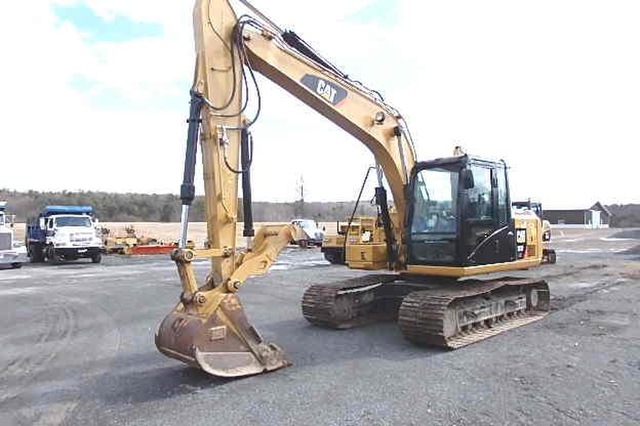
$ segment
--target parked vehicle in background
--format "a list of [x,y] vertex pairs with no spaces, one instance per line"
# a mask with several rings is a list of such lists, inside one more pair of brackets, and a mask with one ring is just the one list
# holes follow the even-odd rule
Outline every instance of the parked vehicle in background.
[[18,244],[14,239],[13,226],[13,221],[6,211],[7,201],[0,201],[0,265],[9,265],[13,268],[20,268],[27,259],[25,247]]
[[543,263],[555,264],[557,259],[555,250],[550,247],[551,235],[551,225],[549,221],[544,218],[544,214],[541,202],[529,199],[525,201],[512,201],[512,209],[521,213],[525,212],[529,212],[536,215],[540,219],[542,226],[543,256]]
[[320,229],[318,223],[312,219],[293,219],[290,223],[299,227],[301,231],[296,238],[296,241],[292,241],[292,243],[304,248],[311,246],[320,247],[322,244],[325,233],[324,230]]
[[[384,230],[379,219],[372,216],[356,216],[341,223],[337,223],[338,235],[325,235],[322,245],[321,250],[326,260],[333,264],[340,264],[357,263],[364,257],[366,259],[376,259],[376,263],[387,262],[383,257],[387,254],[384,248],[385,241]],[[349,247],[353,245],[358,245],[357,251],[350,251]]]
[[104,248],[101,236],[101,231],[97,225],[98,221],[94,216],[93,206],[46,206],[37,217],[27,223],[25,238],[28,254],[32,262],[42,262],[46,260],[54,264],[62,261],[73,260],[80,258],[90,258],[93,263],[99,263]]

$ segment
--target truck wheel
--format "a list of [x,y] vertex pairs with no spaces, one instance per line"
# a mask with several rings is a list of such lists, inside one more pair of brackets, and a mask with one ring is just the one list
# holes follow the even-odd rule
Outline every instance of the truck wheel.
[[53,248],[49,248],[47,251],[47,256],[48,262],[55,265],[60,263],[62,259],[61,259],[60,255],[57,254]]
[[29,249],[29,256],[31,260],[31,262],[36,263],[40,263],[44,261],[44,254],[41,245],[38,244],[28,245]]
[[555,250],[551,249],[544,249],[543,252],[543,263],[551,264],[555,264],[556,262],[556,254]]
[[335,260],[334,253],[327,251],[325,251],[324,254],[325,261],[326,260],[332,264],[336,263],[335,262]]
[[22,267],[22,263],[12,263],[11,266],[14,269],[18,269]]
[[91,258],[92,263],[100,263],[102,258],[101,253],[96,253],[98,254],[94,254]]
[[326,250],[324,254],[325,259],[331,263],[332,264],[344,264],[343,257],[341,252],[336,250]]

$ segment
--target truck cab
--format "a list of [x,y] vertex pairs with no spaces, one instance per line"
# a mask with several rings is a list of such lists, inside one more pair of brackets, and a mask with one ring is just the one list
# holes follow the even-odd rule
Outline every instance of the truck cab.
[[58,263],[64,260],[75,260],[79,258],[90,258],[93,263],[99,263],[104,248],[101,236],[101,231],[98,226],[98,220],[94,218],[92,206],[46,206],[38,217],[27,225],[27,243],[29,255],[33,262],[41,262],[47,260],[52,263]]
[[20,246],[14,239],[13,226],[13,222],[10,217],[6,212],[7,201],[0,201],[0,265],[9,265],[13,268],[19,268],[26,260],[26,249],[24,246]]

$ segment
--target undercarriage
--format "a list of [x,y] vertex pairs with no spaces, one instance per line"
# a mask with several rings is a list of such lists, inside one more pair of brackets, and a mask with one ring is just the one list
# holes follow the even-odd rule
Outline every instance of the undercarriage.
[[318,326],[339,329],[350,328],[381,320],[396,320],[405,338],[417,344],[456,349],[543,318],[549,311],[549,290],[546,281],[511,277],[488,280],[471,279],[458,281],[393,274],[367,275],[366,276],[328,284],[313,285],[305,293],[302,300],[302,311],[305,318],[311,323]]

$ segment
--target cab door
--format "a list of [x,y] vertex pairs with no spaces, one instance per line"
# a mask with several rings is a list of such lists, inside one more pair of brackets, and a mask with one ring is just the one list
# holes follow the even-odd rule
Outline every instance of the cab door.
[[457,247],[458,235],[458,220],[459,164],[455,164],[422,169],[414,176],[412,189],[413,193],[409,216],[410,232],[408,244],[409,258],[409,264],[416,265],[436,265],[451,266],[458,265]]
[[506,169],[504,163],[472,163],[467,166],[473,177],[473,183],[466,191],[464,198],[464,218],[463,222],[461,248],[464,264],[469,266],[485,264],[500,263],[515,260],[515,238],[511,220]]

